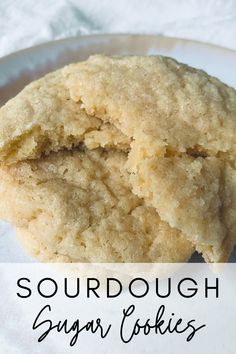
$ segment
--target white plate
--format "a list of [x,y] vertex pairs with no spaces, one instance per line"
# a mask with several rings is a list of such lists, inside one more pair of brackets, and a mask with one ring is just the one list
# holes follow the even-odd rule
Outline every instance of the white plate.
[[[200,68],[217,77],[226,83],[236,88],[236,75],[234,75],[236,59],[236,52],[223,48],[196,42],[179,39],[155,36],[133,35],[94,35],[67,39],[51,42],[17,52],[0,59],[0,105],[5,102],[19,92],[26,84],[50,71],[63,66],[69,63],[85,59],[91,54],[102,53],[109,55],[142,54],[142,55],[159,54],[170,56],[195,67]],[[33,261],[30,257],[29,258],[15,240],[14,231],[10,226],[2,223],[0,226],[0,262],[20,262]],[[192,260],[195,261],[201,261],[201,257],[195,255]],[[236,263],[236,251],[230,260]]]

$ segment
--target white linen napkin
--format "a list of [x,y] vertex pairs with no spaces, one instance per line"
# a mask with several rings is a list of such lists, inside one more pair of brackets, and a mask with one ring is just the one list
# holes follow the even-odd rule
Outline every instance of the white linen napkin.
[[84,34],[95,33],[152,33],[198,40],[236,49],[236,0],[124,0],[115,1],[111,0],[42,0],[38,1],[32,0],[0,0],[0,57],[20,49],[51,40]]

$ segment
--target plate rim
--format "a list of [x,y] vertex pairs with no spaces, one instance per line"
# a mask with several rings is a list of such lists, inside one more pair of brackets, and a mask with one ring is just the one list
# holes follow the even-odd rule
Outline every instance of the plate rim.
[[41,47],[50,46],[54,43],[58,43],[59,44],[73,40],[78,40],[88,38],[94,38],[94,39],[114,37],[129,37],[138,38],[145,37],[145,38],[166,40],[173,43],[173,44],[177,43],[186,45],[191,44],[201,46],[207,48],[211,48],[215,50],[224,51],[232,55],[236,55],[236,49],[233,49],[219,45],[207,42],[203,42],[199,40],[170,36],[168,36],[157,34],[150,34],[134,33],[136,34],[128,33],[121,33],[106,33],[88,34],[72,36],[52,40],[40,43],[29,47],[23,48],[13,52],[0,57],[0,63],[5,60],[10,59],[18,55],[23,55],[29,52],[34,49],[40,49]]

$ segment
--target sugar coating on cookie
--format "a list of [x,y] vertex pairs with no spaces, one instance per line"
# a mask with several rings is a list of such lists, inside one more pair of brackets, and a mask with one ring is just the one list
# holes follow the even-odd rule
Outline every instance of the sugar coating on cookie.
[[80,105],[72,101],[60,69],[34,82],[25,87],[17,96],[6,103],[0,110],[0,161],[7,163],[12,163],[21,160],[40,157],[43,154],[47,154],[51,151],[57,151],[63,148],[71,149],[83,142],[91,147],[103,146],[104,147],[114,147],[125,150],[129,145],[129,139],[113,126],[109,124],[105,124],[99,119],[95,117],[89,117],[80,107]]
[[26,250],[27,254],[35,258],[36,258],[42,262],[53,263],[69,263],[76,262],[76,259],[71,258],[62,254],[59,254],[57,250],[52,250],[47,247],[40,239],[37,235],[37,233],[33,234],[26,228],[18,227],[16,229],[15,227],[16,234],[16,238],[19,242],[22,247]]
[[204,158],[200,156],[197,158],[183,154],[178,156],[143,156],[141,148],[137,140],[132,145],[127,167],[130,172],[130,181],[133,188],[133,192],[137,195],[144,198],[148,204],[154,206],[157,210],[162,220],[166,220],[170,226],[175,227],[182,231],[188,239],[192,240],[197,247],[198,251],[203,252],[205,259],[212,262],[226,262],[236,241],[236,164],[214,157],[208,157]]
[[[127,166],[130,173],[130,181],[134,193],[144,198],[146,202],[156,208],[162,220],[179,229],[192,241],[207,261],[216,262],[227,260],[236,241],[235,227],[236,223],[235,193],[236,185],[235,153],[236,149],[236,91],[204,72],[179,63],[172,59],[163,57],[130,57],[112,58],[98,55],[90,57],[86,62],[70,65],[63,70],[72,99],[81,102],[87,113],[112,124],[132,139]],[[226,171],[230,171],[231,178],[227,180]]]
[[108,57],[100,55],[90,56],[87,61],[67,66],[63,72],[69,88],[71,97],[76,101],[81,101],[87,112],[110,122],[120,128],[126,135],[138,138],[140,132],[148,136],[158,139],[174,150],[185,152],[189,147],[204,150],[212,155],[229,152],[236,156],[236,91],[219,80],[208,75],[203,71],[192,68],[167,57],[157,56]]
[[45,260],[65,259],[69,261],[114,262],[183,262],[190,258],[193,251],[193,246],[180,232],[161,220],[153,207],[148,207],[142,199],[132,193],[128,173],[124,167],[127,159],[126,153],[111,150],[97,149],[91,151],[85,149],[65,152],[57,152],[40,159],[22,162],[9,166],[1,166],[0,171],[0,217],[12,222],[20,231],[20,238],[33,255]]

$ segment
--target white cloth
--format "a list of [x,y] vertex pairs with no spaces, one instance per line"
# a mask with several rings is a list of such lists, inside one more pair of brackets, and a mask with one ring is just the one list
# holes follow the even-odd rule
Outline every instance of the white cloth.
[[151,33],[193,39],[212,43],[231,48],[236,50],[236,0],[230,0],[36,0],[0,0],[0,57],[20,49],[51,40],[84,34],[95,33]]

